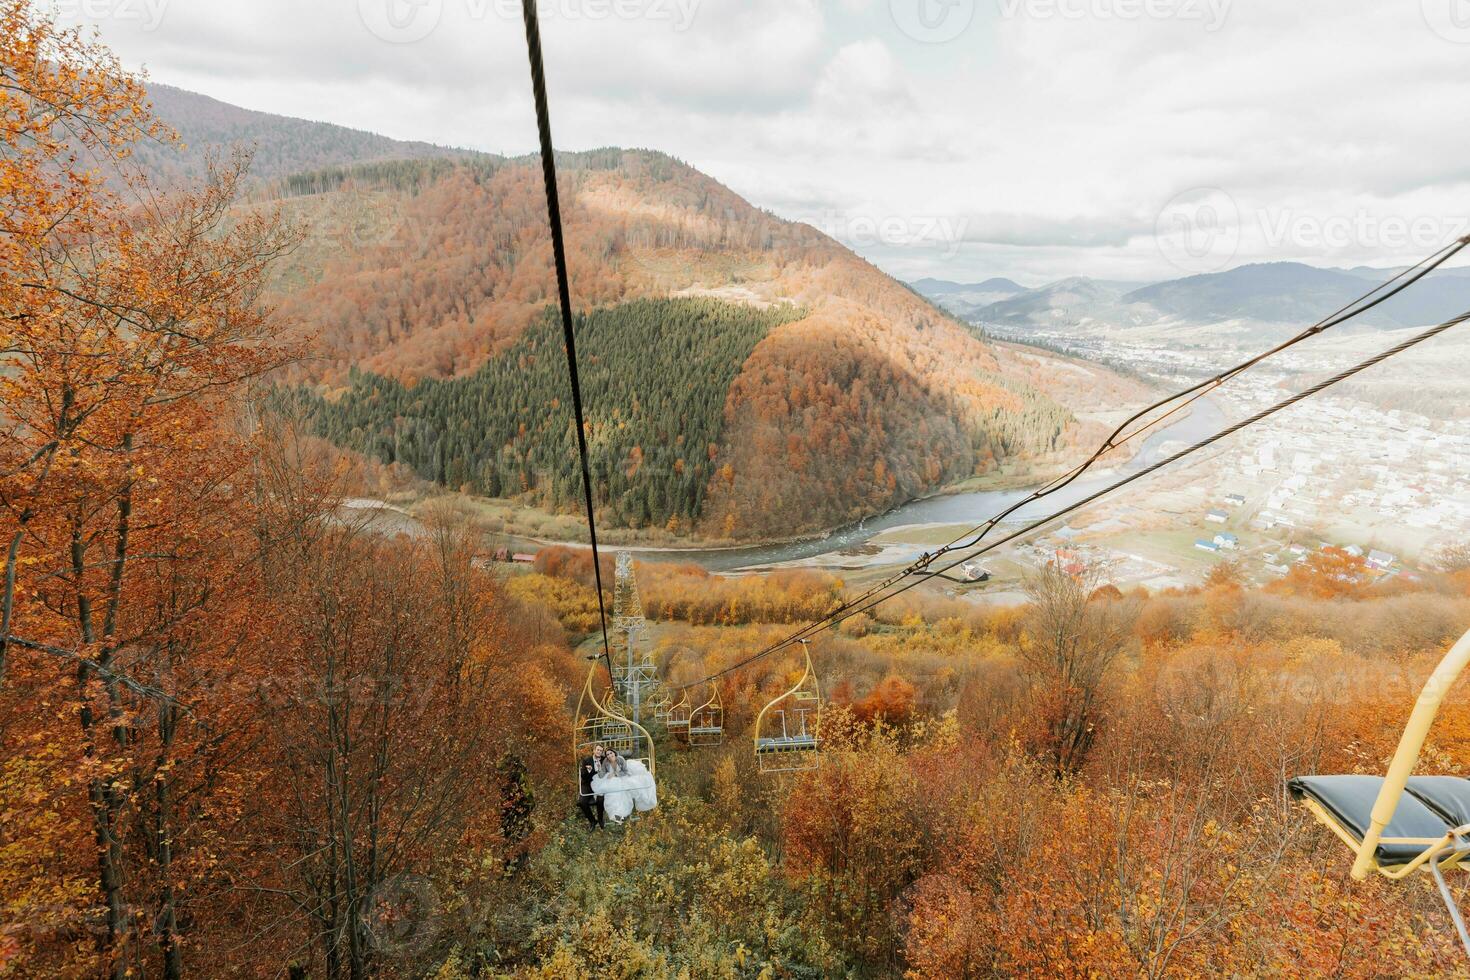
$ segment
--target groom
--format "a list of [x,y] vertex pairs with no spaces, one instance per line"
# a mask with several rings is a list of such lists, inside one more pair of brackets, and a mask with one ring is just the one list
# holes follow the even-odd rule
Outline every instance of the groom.
[[595,830],[603,828],[605,820],[604,800],[602,796],[593,794],[592,779],[600,767],[605,753],[604,747],[599,744],[594,746],[591,755],[582,758],[579,762],[580,788],[578,807],[588,822],[590,829]]

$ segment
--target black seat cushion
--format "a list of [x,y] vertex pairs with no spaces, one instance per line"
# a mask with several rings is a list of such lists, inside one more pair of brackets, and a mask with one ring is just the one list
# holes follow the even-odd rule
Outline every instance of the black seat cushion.
[[[1295,798],[1310,797],[1335,818],[1357,841],[1361,840],[1371,822],[1371,811],[1383,782],[1383,777],[1362,775],[1299,776],[1289,781],[1288,788]],[[1439,816],[1413,793],[1405,793],[1400,799],[1392,819],[1381,835],[1386,838],[1414,838],[1432,842],[1441,838],[1454,826]],[[1375,853],[1378,864],[1386,866],[1407,863],[1420,855],[1429,844],[1380,844]],[[1419,780],[1435,777],[1414,777]]]
[[1453,776],[1415,776],[1408,780],[1406,789],[1427,806],[1452,827],[1470,824],[1470,780]]

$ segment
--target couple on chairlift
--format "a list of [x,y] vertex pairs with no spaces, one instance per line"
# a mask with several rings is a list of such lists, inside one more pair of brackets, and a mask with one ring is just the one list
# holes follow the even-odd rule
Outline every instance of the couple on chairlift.
[[654,778],[645,765],[637,759],[625,758],[597,743],[589,755],[579,760],[580,785],[578,807],[592,829],[601,829],[609,818],[615,825],[620,825],[636,811],[643,812],[654,809],[658,804]]

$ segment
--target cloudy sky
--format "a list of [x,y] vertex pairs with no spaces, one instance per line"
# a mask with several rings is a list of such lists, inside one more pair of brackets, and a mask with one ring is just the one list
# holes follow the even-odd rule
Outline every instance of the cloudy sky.
[[[902,278],[930,276],[969,282],[1001,274],[1031,285],[1069,275],[1145,281],[1262,260],[1385,266],[1418,258],[1470,230],[1470,0],[543,0],[541,10],[555,137],[565,150],[611,145],[655,148],[676,155],[781,216],[810,221]],[[256,109],[340,123],[395,136],[519,155],[536,146],[519,0],[61,0],[62,19],[94,25],[131,68],[146,67],[155,79]]]

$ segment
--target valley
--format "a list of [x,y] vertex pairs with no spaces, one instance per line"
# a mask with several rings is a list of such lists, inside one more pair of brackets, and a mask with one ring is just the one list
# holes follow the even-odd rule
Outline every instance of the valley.
[[[1131,409],[1258,350],[1359,294],[1392,272],[1269,263],[1154,283],[1069,278],[1030,289],[1012,280],[896,282],[814,229],[774,218],[674,158],[613,148],[561,156],[571,264],[588,363],[589,442],[604,540],[647,556],[729,571],[804,565],[862,581],[889,573],[1072,465]],[[311,229],[303,245],[277,269],[272,292],[314,351],[282,378],[275,405],[366,466],[358,493],[416,514],[446,497],[483,531],[490,551],[585,541],[560,367],[537,173],[529,161],[413,144],[243,110],[164,88],[159,103],[195,147],[248,139],[272,147],[257,168],[249,209],[279,209]],[[1357,445],[1458,446],[1460,390],[1446,380],[1428,388],[1407,381],[1432,350],[1329,396],[1320,412],[1292,412],[1195,460],[1076,515],[1038,546],[996,554],[992,582],[945,589],[978,602],[1012,599],[1018,576],[1063,551],[1113,563],[1121,583],[1163,587],[1193,584],[1225,557],[1248,559],[1252,578],[1268,582],[1323,542],[1391,554],[1403,570],[1449,535],[1470,532],[1470,504],[1438,473],[1416,471],[1412,451],[1379,451],[1341,472]],[[1448,268],[1339,331],[1235,381],[1137,457],[1268,404],[1275,392],[1370,350],[1381,339],[1470,305],[1470,273]],[[150,165],[182,180],[199,161],[193,152]],[[1219,527],[1208,515],[1234,496],[1245,498]],[[1125,468],[1116,462],[1078,486],[1094,488]]]
[[[1452,333],[1213,446],[1177,471],[1143,482],[1123,500],[1104,502],[1036,545],[1045,554],[1068,553],[1129,568],[1118,583],[1155,587],[1199,582],[1221,560],[1237,561],[1251,581],[1269,584],[1328,544],[1369,556],[1381,577],[1414,576],[1438,549],[1470,533],[1470,488],[1455,476],[1452,460],[1470,449],[1470,381],[1448,378],[1434,367],[1470,353],[1466,340]],[[1120,294],[1111,288],[1069,281],[1018,294],[967,315],[984,334],[1130,370],[1170,391],[1185,388],[1268,347],[1354,298],[1341,291],[1319,297],[1298,322],[1265,319],[1287,308],[1277,294],[1303,288],[1298,266],[1220,276],[1244,292],[1194,310],[1194,320],[1143,317],[1135,309],[1127,323],[1116,317]],[[1294,391],[1399,342],[1420,326],[1470,307],[1470,280],[1461,269],[1447,269],[1425,279],[1431,299],[1416,305],[1391,300],[1373,313],[1266,362],[1210,395],[1218,425],[1250,416]],[[1343,284],[1344,271],[1327,278],[1337,286],[1362,292],[1394,271],[1352,270],[1356,284]],[[930,290],[937,303],[968,295],[960,283]],[[1173,283],[1122,294],[1177,295]],[[1083,303],[1080,297],[1100,294],[1109,297],[1102,306]],[[1309,270],[1304,278],[1318,282],[1320,270]],[[1075,305],[1055,304],[1065,294]]]
[[[1013,483],[1057,473],[1102,431],[1092,416],[1107,406],[1139,400],[1149,387],[1106,368],[994,345],[824,235],[759,211],[696,171],[662,154],[609,149],[564,156],[571,275],[593,353],[587,369],[602,393],[588,398],[588,428],[600,518],[611,533],[647,543],[752,543],[825,533],[968,481]],[[546,320],[553,297],[537,170],[527,160],[470,159],[367,163],[265,182],[254,208],[276,208],[313,227],[341,232],[333,242],[312,237],[278,271],[274,288],[283,316],[299,324],[313,355],[280,377],[277,406],[290,403],[313,433],[394,469],[401,484],[420,479],[477,497],[507,500],[547,515],[543,525],[580,507],[567,453],[533,435],[554,428],[564,440],[565,384],[548,352],[560,350]]]
[[[0,0],[0,532],[0,977],[538,980],[1470,976],[1456,890],[1470,715],[1459,676],[1470,662],[1469,340],[1432,323],[1470,304],[1470,274],[1445,267],[1410,294],[1216,387],[1200,384],[1344,303],[1393,271],[1263,261],[1207,275],[1124,282],[1076,273],[1161,274],[1171,222],[1145,220],[1167,181],[1248,168],[1302,175],[1339,211],[1364,197],[1311,167],[1309,140],[1339,165],[1452,203],[1451,160],[1416,138],[1411,161],[1335,130],[1318,82],[1276,123],[1255,91],[1236,121],[1205,71],[1179,86],[1178,40],[1153,29],[1130,44],[1098,30],[1086,52],[1038,47],[1049,28],[981,18],[991,52],[938,48],[929,9],[882,38],[858,4],[691,7],[671,48],[621,11],[586,25],[533,0],[481,22],[446,4],[149,9],[145,40],[22,0]],[[1385,71],[1419,95],[1454,68],[1359,16]],[[1197,53],[1231,79],[1265,79],[1261,29],[1244,22]],[[1082,107],[956,96],[967,60]],[[251,110],[148,80],[145,63],[214,93],[376,131]],[[1438,882],[1353,881],[1351,853],[1395,879],[1421,864]],[[1283,208],[1310,204],[1279,180],[1266,191]],[[1230,147],[1202,144],[1171,101]],[[1381,364],[1329,389],[1335,371],[1376,358]],[[1318,19],[1276,31],[1320,43]],[[1343,86],[1354,119],[1375,108]],[[1198,399],[1145,409],[1193,385]],[[455,137],[508,155],[434,144]],[[1289,128],[1294,145],[1251,138]]]
[[[809,226],[776,219],[682,162],[660,153],[607,149],[559,155],[573,291],[588,346],[588,431],[600,524],[609,542],[647,547],[713,549],[818,540],[937,494],[1004,491],[1041,482],[1064,470],[1105,433],[1107,416],[1147,400],[1155,385],[1103,364],[988,339]],[[206,155],[249,142],[257,148],[246,212],[282,215],[305,230],[303,243],[274,268],[271,296],[307,354],[279,375],[271,406],[368,465],[372,477],[357,492],[405,504],[453,492],[494,533],[539,540],[583,539],[557,335],[548,318],[554,296],[538,168],[530,161],[413,143],[245,110],[176,89],[158,88],[158,108],[189,150],[148,153],[141,160],[159,182],[197,177]],[[1000,297],[1017,284],[996,280],[966,298]]]

